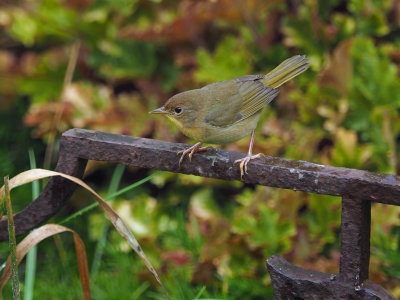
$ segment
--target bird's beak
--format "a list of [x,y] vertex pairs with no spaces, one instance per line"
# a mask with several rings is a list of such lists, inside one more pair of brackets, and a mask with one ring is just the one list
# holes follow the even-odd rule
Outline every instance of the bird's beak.
[[168,112],[166,111],[164,106],[162,107],[161,107],[149,112],[151,114],[167,114]]

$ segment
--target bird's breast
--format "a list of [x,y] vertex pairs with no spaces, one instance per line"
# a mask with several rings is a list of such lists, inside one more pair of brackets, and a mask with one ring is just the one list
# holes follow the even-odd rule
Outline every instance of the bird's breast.
[[256,128],[258,120],[259,120],[260,114],[255,115],[226,127],[207,126],[186,128],[181,128],[182,132],[186,135],[198,141],[206,143],[215,144],[226,144],[234,142],[239,140],[247,136]]

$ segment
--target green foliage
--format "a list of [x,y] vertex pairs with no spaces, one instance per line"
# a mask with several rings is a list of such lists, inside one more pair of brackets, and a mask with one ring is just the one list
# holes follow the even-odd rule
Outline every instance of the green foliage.
[[[195,80],[205,83],[209,83],[228,79],[244,75],[249,73],[251,68],[249,54],[245,46],[239,40],[232,36],[226,36],[219,44],[214,55],[210,55],[206,50],[202,49],[198,50],[197,56],[199,67],[195,75]],[[229,55],[229,53],[235,53],[235,55]]]
[[302,7],[300,13],[300,18],[287,18],[283,28],[285,34],[290,43],[303,50],[309,56],[315,59],[321,59],[325,49],[322,41],[316,36],[317,34],[313,29],[312,19],[311,15],[310,10],[305,7]]
[[30,46],[34,45],[36,43],[44,42],[44,39],[51,37],[57,39],[63,40],[72,38],[72,34],[76,30],[78,25],[77,12],[73,10],[68,9],[62,5],[60,1],[54,0],[47,0],[36,3],[38,4],[33,12],[21,9],[16,9],[11,13],[14,20],[9,30],[11,35],[18,40],[22,41],[25,45]]
[[374,35],[381,36],[387,34],[389,31],[389,27],[386,21],[387,16],[384,14],[389,11],[390,7],[390,1],[385,0],[371,1],[353,0],[349,2],[348,8],[350,12],[354,14],[355,23],[357,26],[357,31],[360,35],[365,36]]
[[[347,127],[352,129],[358,133],[363,141],[371,141],[373,145],[373,153],[377,162],[383,170],[388,169],[388,164],[386,159],[384,159],[389,150],[390,142],[384,132],[384,121],[394,120],[400,107],[400,89],[398,72],[395,64],[391,62],[387,54],[380,48],[376,47],[371,39],[365,38],[355,38],[351,53],[353,62],[353,69],[354,75],[351,82],[351,86],[348,100],[349,104],[349,113],[345,123]],[[390,134],[396,136],[399,132],[399,127],[392,127],[393,132]]]
[[18,82],[18,86],[20,91],[23,95],[32,95],[31,99],[33,103],[37,104],[44,103],[56,99],[60,97],[63,85],[63,80],[65,69],[65,65],[55,67],[54,64],[52,67],[52,62],[47,60],[45,55],[43,59],[41,66],[40,64],[32,77],[20,79]]
[[295,229],[292,222],[279,220],[279,214],[265,203],[258,201],[256,203],[252,203],[248,206],[236,209],[234,218],[233,219],[233,232],[244,236],[245,240],[251,249],[261,248],[265,257],[269,257],[276,253],[284,253],[290,250],[291,246],[290,237],[295,234]]
[[366,165],[366,161],[370,158],[371,154],[371,150],[369,145],[357,145],[357,135],[353,131],[349,130],[342,129],[337,132],[335,146],[332,152],[332,163],[337,166],[346,166],[350,168],[354,168],[359,169]]
[[134,11],[139,1],[137,0],[102,0],[100,1],[96,1],[93,6],[93,11],[97,12],[100,11],[107,13],[115,11],[117,11],[123,15],[124,16],[129,17]]
[[384,273],[395,278],[400,279],[400,227],[395,225],[388,234],[384,234],[381,228],[376,228],[376,237],[373,243],[373,253],[379,257],[381,261],[380,266]]
[[[367,113],[377,107],[389,107],[394,110],[400,107],[400,85],[398,84],[399,78],[396,66],[382,50],[376,47],[371,39],[356,38],[352,50],[353,69],[354,73],[349,100],[350,107],[352,111],[349,116],[348,121],[356,130],[365,131],[364,136],[368,131],[368,118],[362,121],[362,116],[365,117]],[[371,137],[367,135],[366,138]]]
[[328,196],[323,196],[314,194],[310,195],[309,204],[309,212],[304,216],[304,220],[306,223],[310,233],[312,239],[321,239],[323,243],[334,243],[337,238],[337,231],[340,227],[340,215],[341,213],[340,206],[341,199],[336,197]]
[[115,79],[131,77],[149,77],[154,70],[156,65],[155,49],[154,45],[150,43],[125,40],[108,40],[110,41],[105,41],[93,49],[93,51],[88,61],[90,65],[99,70],[99,73],[105,78],[115,78]]

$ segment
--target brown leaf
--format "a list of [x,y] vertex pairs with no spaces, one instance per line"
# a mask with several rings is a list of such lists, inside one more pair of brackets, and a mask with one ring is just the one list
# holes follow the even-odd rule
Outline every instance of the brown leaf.
[[351,59],[350,52],[352,45],[352,39],[342,41],[335,50],[333,55],[327,55],[325,64],[321,72],[318,80],[320,85],[324,86],[328,86],[333,88],[338,91],[340,96],[346,96],[348,92],[349,84],[352,74],[352,63]]
[[206,285],[214,282],[215,273],[217,270],[216,266],[211,262],[213,261],[206,261],[200,263],[196,265],[196,269],[192,277],[192,281],[196,283],[201,283]]
[[191,258],[191,254],[181,249],[177,249],[177,250],[169,252],[164,252],[162,255],[162,257],[163,261],[168,262],[172,262],[174,265],[179,266],[183,266],[190,262]]
[[[63,132],[71,127],[72,118],[73,114],[73,107],[70,103],[60,102],[50,102],[45,104],[32,105],[29,110],[25,116],[23,121],[26,126],[32,127],[36,127],[33,132],[34,138],[43,137],[53,133],[55,129],[59,132]],[[60,117],[57,124],[54,124],[54,116],[59,113]]]
[[162,40],[170,44],[188,43],[201,44],[203,43],[202,39],[207,38],[204,33],[218,20],[226,21],[232,24],[242,23],[244,21],[257,19],[261,10],[265,9],[266,4],[262,1],[252,0],[248,0],[234,1],[230,0],[208,1],[202,1],[181,1],[178,6],[178,16],[171,22],[166,22],[161,19],[154,23],[154,25],[144,29],[139,29],[133,24],[123,29],[120,33],[120,37],[125,38],[133,38],[137,40],[152,41]]

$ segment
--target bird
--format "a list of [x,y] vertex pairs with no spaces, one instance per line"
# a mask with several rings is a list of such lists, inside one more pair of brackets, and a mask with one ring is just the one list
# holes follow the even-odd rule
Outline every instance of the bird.
[[186,150],[179,151],[177,155],[181,155],[179,162],[179,168],[187,154],[191,163],[194,153],[207,151],[210,147],[202,147],[203,143],[222,145],[235,142],[251,134],[248,153],[245,157],[234,161],[234,165],[239,163],[241,181],[248,172],[247,164],[251,160],[261,157],[262,153],[253,155],[254,135],[263,108],[279,94],[278,88],[283,84],[307,70],[309,66],[309,59],[304,55],[297,55],[285,60],[270,72],[265,75],[247,75],[209,84],[201,88],[182,92],[173,96],[161,107],[151,111],[148,113],[165,115],[176,124],[182,133],[198,142]]

